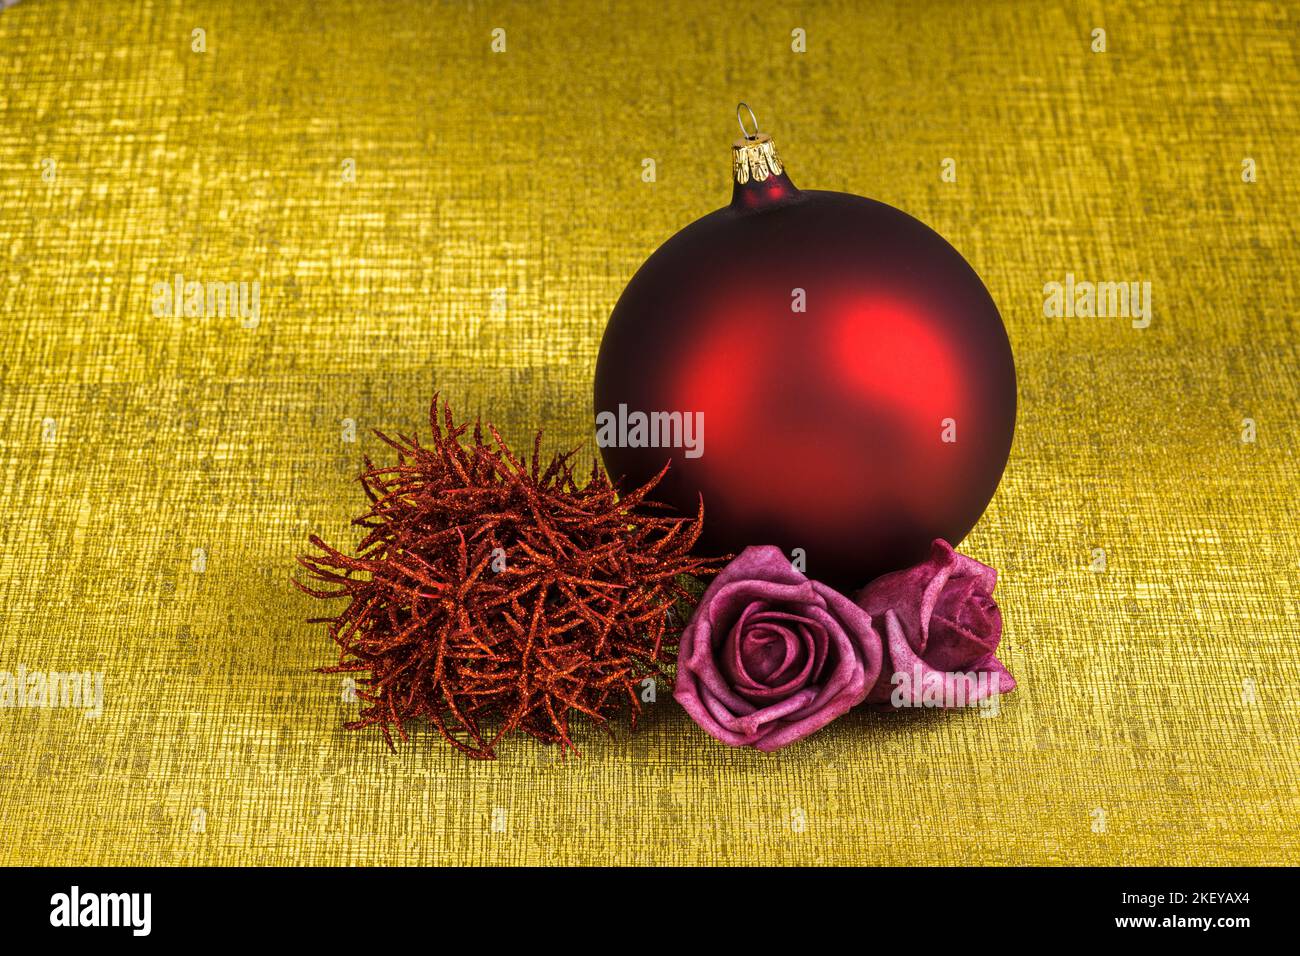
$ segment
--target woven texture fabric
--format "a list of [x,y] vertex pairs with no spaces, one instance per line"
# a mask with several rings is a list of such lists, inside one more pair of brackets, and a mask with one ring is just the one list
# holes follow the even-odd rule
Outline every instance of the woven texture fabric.
[[[24,0],[0,14],[0,670],[103,672],[102,715],[53,706],[0,709],[0,863],[13,864],[1042,863],[1299,864],[1297,407],[1299,23],[1284,3],[896,3],[702,4],[300,2],[88,3]],[[776,755],[728,749],[702,734],[664,691],[636,733],[579,731],[580,761],[521,738],[496,763],[469,763],[424,729],[392,756],[377,734],[341,730],[356,710],[338,677],[312,673],[336,656],[288,575],[310,532],[351,544],[362,456],[386,454],[369,430],[421,428],[435,389],[522,444],[541,426],[551,450],[583,443],[591,453],[590,384],[604,321],[630,274],[668,235],[729,200],[734,103],[751,102],[799,186],[867,194],[913,213],[949,239],[982,276],[1005,318],[1019,366],[1020,410],[1015,446],[1000,492],[961,550],[997,568],[1007,633],[999,655],[1021,684],[998,713],[856,713]],[[1044,284],[1077,280],[1151,283],[1152,320],[1044,316]],[[155,284],[187,280],[260,283],[257,316],[158,314]]]

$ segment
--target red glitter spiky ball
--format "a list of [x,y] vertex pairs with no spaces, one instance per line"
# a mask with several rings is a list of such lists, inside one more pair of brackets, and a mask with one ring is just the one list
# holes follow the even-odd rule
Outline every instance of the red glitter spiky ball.
[[390,747],[394,730],[405,741],[405,721],[428,720],[446,740],[471,758],[494,759],[498,742],[513,730],[573,750],[569,720],[576,711],[603,726],[616,713],[627,711],[634,726],[644,679],[661,674],[676,645],[675,606],[691,596],[679,576],[709,571],[715,564],[688,556],[701,528],[702,512],[691,519],[662,514],[646,497],[659,479],[621,496],[598,466],[584,485],[577,484],[569,451],[541,466],[539,432],[530,462],[516,459],[493,426],[455,424],[450,408],[435,397],[430,414],[432,442],[376,434],[397,452],[397,464],[378,468],[368,460],[360,479],[372,507],[353,523],[368,530],[353,556],[334,549],[313,534],[309,540],[321,553],[297,559],[323,589],[294,584],[314,597],[350,600],[338,617],[321,619],[340,650],[339,662],[324,672],[359,672],[360,717],[349,728],[379,725]]

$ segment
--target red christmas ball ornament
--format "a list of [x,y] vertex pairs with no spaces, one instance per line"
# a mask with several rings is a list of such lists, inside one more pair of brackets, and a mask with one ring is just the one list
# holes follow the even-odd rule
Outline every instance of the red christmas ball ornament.
[[1015,370],[1009,340],[995,304],[975,271],[946,240],[918,220],[887,204],[850,194],[796,189],[766,134],[754,132],[733,144],[733,202],[685,227],[656,250],[632,278],[610,317],[598,358],[594,390],[598,442],[607,471],[625,487],[638,487],[672,462],[654,497],[692,514],[703,500],[705,525],[697,549],[706,554],[738,552],[748,545],[773,544],[805,562],[808,576],[847,589],[924,559],[935,537],[958,544],[981,516],[997,487],[1011,448],[1016,412]]

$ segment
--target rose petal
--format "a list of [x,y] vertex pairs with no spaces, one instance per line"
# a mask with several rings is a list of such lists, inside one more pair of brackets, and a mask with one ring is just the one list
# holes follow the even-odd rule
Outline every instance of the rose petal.
[[963,670],[972,662],[995,650],[1000,640],[1001,624],[998,617],[996,630],[989,634],[979,634],[942,617],[937,617],[930,622],[929,630],[930,636],[928,652],[924,656],[928,663],[939,670]]
[[[782,684],[776,685],[763,684],[753,678],[744,660],[744,650],[729,641],[728,648],[724,651],[725,661],[738,671],[734,687],[737,693],[756,704],[764,704],[770,701],[783,699],[798,690],[807,682],[815,663],[815,657],[810,646],[800,655],[804,662],[802,670],[797,672]],[[787,644],[798,643],[798,638],[789,631],[782,631]],[[754,639],[754,631],[749,631],[739,643],[748,643]],[[774,633],[772,640],[778,639]],[[787,651],[787,659],[792,655]]]
[[725,584],[713,591],[713,584],[701,599],[700,608],[716,626],[721,626],[725,630],[751,615],[770,608],[783,606],[787,607],[820,602],[810,582],[806,581],[790,584],[760,581],[734,581]]

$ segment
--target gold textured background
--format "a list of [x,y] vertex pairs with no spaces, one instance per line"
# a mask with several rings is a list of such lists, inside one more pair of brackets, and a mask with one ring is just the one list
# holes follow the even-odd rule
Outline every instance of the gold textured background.
[[[96,721],[65,710],[0,710],[0,861],[7,863],[1299,863],[1297,452],[1297,13],[1282,3],[693,3],[128,3],[26,0],[0,14],[0,668],[105,670],[106,712]],[[853,715],[779,755],[730,750],[704,737],[664,693],[637,735],[583,734],[584,759],[562,762],[528,739],[507,747],[498,763],[469,763],[424,731],[393,757],[375,734],[346,734],[340,680],[310,672],[334,654],[286,577],[310,530],[347,544],[361,454],[382,451],[368,429],[415,426],[438,387],[466,414],[489,414],[518,442],[542,424],[553,448],[589,441],[589,382],[605,317],[636,265],[673,231],[727,201],[736,100],[751,102],[800,186],[870,194],[919,216],[952,241],[984,278],[1009,327],[1020,373],[1020,427],[1003,487],[963,550],[999,568],[1007,628],[1002,656],[1022,685],[1000,714]],[[1042,317],[1042,285],[1070,271],[1082,279],[1153,282],[1154,323]],[[154,318],[150,286],[174,276],[262,282],[262,321]],[[1090,52],[1092,27],[1108,29],[1109,52]],[[958,183],[940,182],[941,158],[957,159]],[[808,53],[790,52],[792,28],[807,29]],[[1245,156],[1258,161],[1258,184],[1240,181]],[[1258,421],[1258,443],[1239,440],[1244,417]],[[507,29],[507,52],[490,52],[492,28]],[[207,29],[207,53],[190,52],[193,28]],[[1109,553],[1104,574],[1088,570],[1094,547]],[[658,182],[641,181],[642,158],[657,159]],[[357,421],[357,443],[341,441],[342,419]],[[357,182],[342,182],[343,159],[356,159]]]

